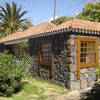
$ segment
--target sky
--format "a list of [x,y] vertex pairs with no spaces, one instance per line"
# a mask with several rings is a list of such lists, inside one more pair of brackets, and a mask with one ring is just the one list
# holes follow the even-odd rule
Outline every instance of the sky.
[[[11,4],[14,1],[18,6],[22,5],[23,6],[23,10],[27,10],[29,12],[23,17],[31,19],[34,26],[35,25],[36,25],[46,21],[49,21],[53,19],[54,7],[54,0],[0,0],[0,5],[4,6],[5,2],[7,2]],[[56,0],[56,18],[63,16],[71,17],[76,15],[77,14],[82,11],[82,8],[91,0]]]

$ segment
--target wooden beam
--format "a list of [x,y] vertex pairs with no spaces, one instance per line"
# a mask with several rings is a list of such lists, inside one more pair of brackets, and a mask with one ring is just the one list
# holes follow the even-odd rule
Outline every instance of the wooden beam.
[[52,79],[53,73],[53,52],[51,52],[51,67],[50,76]]
[[96,50],[96,65],[97,63],[96,68],[100,67],[99,66],[99,56],[98,58],[99,51],[99,47],[98,49],[99,44],[99,40],[97,38],[95,46]]

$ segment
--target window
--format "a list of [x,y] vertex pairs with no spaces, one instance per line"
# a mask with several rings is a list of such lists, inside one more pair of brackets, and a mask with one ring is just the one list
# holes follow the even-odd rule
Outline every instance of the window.
[[46,43],[41,45],[42,47],[41,46],[41,51],[42,61],[45,62],[51,62],[51,43]]
[[97,67],[98,65],[98,39],[94,38],[78,38],[78,78],[80,78],[80,68],[91,67]]
[[51,42],[46,41],[42,43],[41,43],[40,47],[39,56],[39,75],[41,72],[41,68],[42,70],[41,66],[43,66],[43,65],[47,67],[50,67],[50,77],[52,77],[53,73],[53,54],[52,49]]
[[80,53],[80,62],[83,63],[95,63],[96,62],[95,59],[96,55],[95,46],[95,42],[89,42],[85,41],[87,42],[79,42],[81,43],[80,50],[81,48]]

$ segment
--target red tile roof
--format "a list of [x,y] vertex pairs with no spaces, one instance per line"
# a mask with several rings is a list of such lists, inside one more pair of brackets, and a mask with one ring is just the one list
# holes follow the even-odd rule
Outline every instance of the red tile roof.
[[46,22],[32,27],[28,29],[22,33],[18,33],[18,32],[3,38],[3,39],[0,40],[0,43],[9,42],[10,41],[17,40],[30,37],[33,36],[35,36],[48,33],[53,33],[54,31],[65,30],[66,28],[66,30],[70,28],[76,30],[80,30],[87,31],[87,30],[91,32],[93,32],[91,31],[95,32],[93,31],[100,32],[100,23],[90,21],[86,21],[77,19],[73,19],[68,21],[67,21],[61,24],[62,25],[55,26],[54,24]]
[[55,27],[55,25],[51,23],[46,22],[38,25],[34,26],[33,26],[30,28],[23,32],[17,32],[12,34],[5,37],[0,40],[0,43],[3,43],[15,40],[17,40],[29,37],[33,35],[37,35],[38,34],[46,31],[51,29]]
[[85,30],[98,31],[100,31],[100,23],[96,22],[88,21],[76,19],[72,19],[72,20],[67,21],[63,23],[60,25],[59,25],[52,30],[53,31],[55,31],[64,29],[73,28],[71,29]]

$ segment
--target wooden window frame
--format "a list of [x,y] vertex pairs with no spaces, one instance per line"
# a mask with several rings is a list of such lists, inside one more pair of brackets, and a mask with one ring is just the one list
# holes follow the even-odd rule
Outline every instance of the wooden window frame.
[[[53,55],[52,46],[52,42],[50,41],[43,41],[40,43],[39,52],[39,75],[41,75],[41,69],[42,71],[41,65],[46,65],[44,66],[50,67],[50,78],[52,78],[53,74]],[[50,43],[51,45],[51,62],[45,61],[43,61],[42,56],[41,48],[42,44],[47,44]]]
[[[77,40],[77,60],[78,64],[77,69],[77,76],[79,80],[80,78],[80,69],[82,68],[95,67],[97,68],[98,66],[98,39],[96,38],[91,38],[83,37],[79,37]],[[94,43],[95,45],[95,62],[94,63],[90,62],[85,62],[81,63],[80,59],[81,57],[80,56],[81,52],[80,47],[81,49],[81,42],[96,42]],[[86,53],[87,53],[87,52],[86,51]]]

